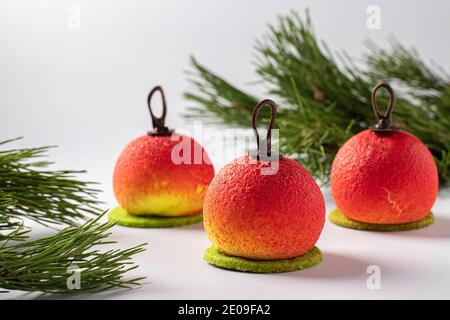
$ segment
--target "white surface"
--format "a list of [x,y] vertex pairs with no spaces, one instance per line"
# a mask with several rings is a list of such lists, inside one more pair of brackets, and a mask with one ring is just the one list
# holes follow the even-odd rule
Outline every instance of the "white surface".
[[[256,79],[252,66],[254,40],[261,37],[266,30],[266,23],[275,21],[275,16],[296,8],[303,16],[304,8],[309,6],[317,35],[328,43],[332,51],[344,50],[356,57],[364,50],[363,41],[368,38],[384,46],[388,36],[395,35],[403,44],[415,46],[426,60],[431,59],[444,66],[450,65],[450,43],[441,37],[450,27],[450,1],[375,1],[382,11],[382,26],[380,30],[367,30],[366,25],[366,9],[374,1],[302,1],[298,0],[262,1],[154,0],[150,1],[70,0],[64,1],[0,0],[0,140],[17,136],[26,136],[19,145],[28,146],[56,144],[60,147],[50,154],[60,168],[86,168],[89,172],[87,179],[102,182],[106,206],[116,206],[111,187],[111,177],[114,163],[120,151],[128,141],[149,129],[150,125],[145,102],[147,91],[158,82],[165,87],[169,105],[168,126],[180,128],[186,125],[181,114],[187,104],[180,96],[188,87],[183,71],[189,69],[188,58],[191,53],[216,72],[256,93],[264,92],[261,87],[247,84]],[[148,282],[136,290],[81,296],[85,298],[193,299],[202,298],[294,298],[450,298],[450,255],[450,198],[448,194],[439,197],[434,210],[438,221],[431,228],[411,232],[382,234],[357,232],[339,228],[327,222],[319,244],[325,255],[323,263],[315,268],[301,272],[273,275],[256,275],[222,271],[207,265],[202,259],[203,252],[209,243],[200,225],[164,230],[144,230],[116,227],[113,235],[123,248],[143,242],[150,242],[148,251],[139,255],[136,260],[142,266],[132,274],[148,276]],[[373,264],[380,265],[382,273],[382,290],[368,290],[366,286],[366,268]],[[77,5],[81,11],[81,29],[72,31],[66,27],[68,5]],[[41,295],[12,292],[0,298],[35,298]],[[34,237],[41,236],[52,231],[36,227]],[[213,158],[216,168],[231,159],[227,158]],[[210,155],[219,146],[206,145]],[[327,194],[328,211],[333,207]]]
[[[76,299],[450,299],[450,254],[450,195],[448,190],[442,193],[433,209],[436,217],[435,224],[425,229],[405,232],[383,233],[354,231],[336,226],[327,221],[318,244],[324,255],[324,261],[317,266],[303,271],[279,274],[253,274],[227,271],[208,265],[202,258],[203,252],[210,245],[201,223],[174,229],[138,229],[115,226],[113,238],[124,248],[143,242],[149,242],[147,251],[138,255],[135,260],[141,266],[129,275],[148,277],[143,285],[132,290],[121,290],[95,294],[76,295]],[[368,290],[366,283],[369,276],[366,272],[369,265],[378,265],[381,270],[381,290]],[[62,296],[34,294],[24,294],[20,292],[12,292],[1,296],[5,298],[29,299],[34,298],[71,298]],[[329,192],[325,191],[328,213],[333,207]]]

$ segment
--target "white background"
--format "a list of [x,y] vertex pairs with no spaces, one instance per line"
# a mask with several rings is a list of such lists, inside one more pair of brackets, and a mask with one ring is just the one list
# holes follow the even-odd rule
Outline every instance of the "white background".
[[[366,51],[363,42],[368,38],[385,47],[388,37],[394,36],[406,45],[416,47],[426,60],[433,60],[447,69],[450,64],[450,44],[447,40],[450,27],[450,1],[219,1],[164,1],[160,0],[144,1],[40,1],[0,0],[0,140],[23,135],[25,139],[16,146],[59,145],[51,154],[58,167],[88,169],[87,179],[101,181],[104,191],[102,197],[107,208],[115,205],[111,184],[111,175],[116,158],[126,143],[151,128],[145,101],[149,88],[159,83],[165,87],[169,105],[167,124],[172,127],[182,128],[188,124],[181,115],[188,104],[181,96],[189,87],[184,72],[189,69],[189,56],[194,55],[198,60],[236,84],[262,96],[263,88],[249,84],[257,78],[253,73],[254,41],[265,33],[267,23],[275,23],[277,14],[284,14],[295,8],[302,16],[306,7],[310,9],[317,36],[327,42],[332,51],[345,51],[356,58]],[[207,266],[200,258],[209,241],[199,225],[169,230],[141,230],[116,227],[114,237],[124,247],[144,241],[151,243],[148,251],[136,257],[141,266],[135,273],[149,278],[146,284],[136,290],[103,294],[93,297],[128,298],[436,298],[450,298],[450,277],[447,273],[450,263],[447,253],[450,248],[449,196],[443,192],[434,210],[438,217],[437,223],[428,229],[399,234],[380,234],[353,232],[327,224],[319,243],[325,254],[325,261],[316,268],[302,272],[279,275],[251,275],[224,271]],[[383,269],[382,290],[368,290],[366,286],[366,267],[375,263]],[[381,9],[381,30],[371,30],[366,27],[366,10],[369,5],[378,5]],[[80,30],[67,28],[67,8],[74,5],[81,9]],[[329,193],[325,190],[328,211],[334,207]],[[1,297],[37,297],[20,293],[12,293]],[[229,159],[215,158],[216,170]],[[52,232],[37,227],[36,236]],[[215,145],[206,145],[207,151],[214,153]]]

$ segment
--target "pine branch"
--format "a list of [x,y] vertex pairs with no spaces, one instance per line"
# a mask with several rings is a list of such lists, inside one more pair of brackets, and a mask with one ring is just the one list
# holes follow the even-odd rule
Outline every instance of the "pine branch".
[[203,106],[203,108],[188,108],[188,112],[187,117],[196,117],[207,118],[210,120],[218,119],[215,117],[219,114],[224,123],[235,123],[239,125],[248,125],[247,121],[250,117],[250,113],[254,106],[258,102],[256,98],[238,89],[209,70],[200,64],[192,57],[191,62],[197,72],[188,74],[190,81],[199,93],[185,92],[185,98]]
[[[85,171],[63,170],[53,171],[44,169],[52,163],[41,159],[51,147],[37,147],[39,148],[9,149],[0,151],[0,202],[9,204],[0,206],[0,231],[12,223],[11,227],[16,227],[19,219],[28,218],[44,225],[52,225],[63,224],[76,225],[78,221],[86,220],[89,215],[97,215],[100,210],[98,206],[99,202],[96,198],[99,190],[92,188],[93,182],[79,181],[75,176]],[[15,140],[0,141],[0,145],[4,145]]]
[[[418,136],[429,148],[436,159],[442,185],[450,180],[450,129],[448,113],[450,99],[449,78],[441,73],[437,74],[420,59],[417,54],[400,46],[394,47],[392,52],[375,50],[365,60],[367,67],[359,69],[347,55],[336,61],[324,43],[318,43],[307,11],[305,22],[294,11],[290,15],[280,17],[276,25],[270,27],[264,38],[256,42],[256,72],[259,78],[268,88],[267,95],[278,101],[279,111],[277,122],[280,129],[280,144],[282,152],[298,160],[322,183],[328,183],[331,164],[337,150],[351,136],[365,129],[375,121],[370,104],[370,91],[379,80],[400,82],[409,89],[406,95],[398,94],[395,118],[402,128]],[[250,127],[250,113],[256,101],[263,97],[248,99],[249,95],[212,72],[193,59],[192,66],[194,70],[189,79],[198,93],[187,92],[184,97],[196,104],[188,110],[187,116],[213,118],[222,124]],[[410,70],[408,74],[401,73],[406,69]],[[381,100],[387,100],[387,96],[381,96]]]
[[0,244],[4,244],[10,241],[21,241],[27,239],[27,234],[30,230],[25,230],[24,227],[23,222],[13,221],[9,218],[5,216],[1,215],[1,211],[2,205],[9,205],[8,203],[4,204],[0,203]]
[[[441,92],[449,86],[449,75],[441,68],[434,70],[424,62],[415,48],[405,48],[402,44],[395,40],[390,42],[390,47],[388,50],[380,47],[371,41],[367,41],[367,46],[372,53],[365,58],[372,71],[372,75],[379,78],[388,78],[397,80],[403,84],[408,88],[421,91],[426,90],[429,95],[431,90],[435,93]],[[417,92],[411,92],[413,95]]]
[[[38,291],[50,293],[66,293],[93,292],[120,287],[129,287],[137,284],[144,278],[122,279],[125,273],[138,267],[131,262],[132,256],[143,251],[143,244],[124,250],[112,249],[105,252],[98,251],[97,247],[116,242],[106,240],[110,235],[109,229],[115,224],[111,223],[99,223],[100,216],[87,222],[79,227],[70,226],[49,237],[36,240],[9,244],[4,242],[0,247],[0,287],[11,290]],[[66,282],[71,274],[69,267],[73,266],[79,270],[80,278],[80,289],[70,289]],[[20,228],[15,231],[17,235],[24,230]]]
[[[39,160],[47,151],[49,147],[13,149],[0,151],[0,287],[11,290],[38,291],[53,293],[68,293],[101,291],[106,289],[136,285],[141,278],[136,278],[127,280],[123,278],[125,273],[137,267],[131,260],[132,256],[144,250],[143,244],[124,250],[109,250],[101,253],[96,247],[116,242],[106,240],[110,235],[109,229],[115,224],[109,223],[99,223],[98,204],[96,197],[98,190],[91,188],[92,182],[86,182],[75,179],[75,175],[83,171],[64,170],[60,171],[51,171],[45,169],[51,162]],[[24,218],[32,219],[44,225],[54,225],[69,224],[70,226],[51,236],[33,241],[27,241],[29,230],[24,225]],[[81,288],[71,290],[67,283],[70,273],[69,267],[79,267],[81,279]],[[79,226],[77,222],[89,220],[89,215],[97,215],[97,219],[92,219]],[[0,142],[3,145],[16,139]]]

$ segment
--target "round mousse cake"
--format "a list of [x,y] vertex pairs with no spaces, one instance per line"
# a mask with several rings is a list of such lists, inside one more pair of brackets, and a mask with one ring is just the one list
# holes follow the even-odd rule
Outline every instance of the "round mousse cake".
[[373,224],[404,224],[420,220],[428,216],[438,194],[438,171],[432,155],[426,146],[416,136],[401,130],[387,134],[375,132],[371,130],[365,130],[348,140],[338,152],[333,162],[331,174],[331,189],[333,197],[338,208],[346,217],[361,222]]
[[270,162],[256,161],[247,155],[237,159],[222,168],[214,178],[209,187],[205,198],[203,210],[204,214],[204,225],[209,238],[220,253],[231,256],[257,260],[277,260],[294,258],[302,255],[313,249],[323,228],[325,219],[325,204],[320,189],[310,174],[300,164],[293,160],[285,157],[277,161],[278,171],[274,174],[263,175],[262,171],[272,164]]
[[[128,144],[119,156],[114,170],[113,183],[115,195],[121,207],[129,213],[134,215],[163,216],[171,217],[195,215],[202,212],[203,200],[208,186],[214,175],[214,170],[204,149],[192,138],[182,135],[176,134],[172,135],[142,135]],[[180,149],[180,143],[189,148]],[[190,154],[183,154],[187,149]]]

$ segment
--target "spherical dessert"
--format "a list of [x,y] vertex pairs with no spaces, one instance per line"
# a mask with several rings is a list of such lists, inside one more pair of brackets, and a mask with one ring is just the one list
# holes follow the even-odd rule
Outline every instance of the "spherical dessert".
[[[208,186],[214,175],[214,170],[204,149],[193,138],[175,133],[164,125],[166,113],[166,103],[164,93],[161,87],[157,86],[150,91],[148,98],[148,105],[154,129],[130,142],[121,153],[116,163],[113,178],[113,184],[114,192],[120,206],[109,213],[109,220],[125,226],[154,228],[159,227],[172,227],[201,221],[202,215],[203,200]],[[151,107],[151,99],[155,92],[160,92],[163,106],[161,116],[156,118]]]
[[[258,103],[253,110],[252,124],[258,148],[256,152],[236,159],[221,169],[211,183],[206,194],[203,208],[205,229],[213,245],[205,253],[204,258],[208,263],[224,268],[252,272],[285,272],[299,270],[314,266],[322,261],[322,254],[315,245],[323,228],[325,219],[325,204],[320,189],[310,174],[297,162],[271,150],[271,134],[276,114],[276,104],[271,100],[267,99]],[[263,105],[268,105],[272,112],[266,138],[260,139],[256,125],[256,119]]]
[[[118,158],[114,171],[113,184],[116,197],[121,207],[131,214],[140,215],[184,216],[197,214],[202,211],[202,203],[208,186],[214,175],[214,170],[204,149],[192,138],[181,135],[156,136],[144,135],[134,140],[127,145]],[[173,154],[174,148],[181,143],[187,142],[190,146],[191,153],[189,163],[178,163],[172,158],[178,154]],[[199,151],[203,160],[196,164],[194,157],[194,149]]]
[[279,160],[279,168],[277,173],[272,175],[262,175],[261,170],[271,164],[267,162],[255,161],[246,156],[235,160],[221,169],[210,184],[204,202],[204,225],[209,238],[223,254],[258,260],[267,260],[290,259],[304,254],[313,248],[318,239],[324,225],[325,217],[325,204],[320,189],[310,174],[299,164],[293,160],[285,157]]
[[398,131],[388,135],[374,132],[369,129],[356,135],[346,142],[338,152],[333,162],[331,174],[331,190],[337,206],[345,215],[352,219],[363,222],[381,224],[399,224],[412,222],[423,218],[428,215],[437,196],[438,188],[438,175],[436,165],[431,154],[425,145],[417,138],[411,134],[403,131]]
[[432,155],[425,145],[416,136],[401,130],[391,122],[390,117],[394,101],[393,90],[386,84],[380,84],[374,90],[372,96],[374,102],[376,89],[385,87],[391,94],[391,104],[386,115],[380,115],[376,101],[374,105],[375,112],[380,120],[377,125],[356,135],[346,142],[338,152],[332,164],[331,177],[331,189],[333,197],[338,208],[346,217],[359,222],[374,224],[404,224],[413,222],[423,219],[429,214],[438,193],[438,171]]

